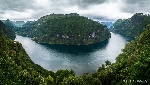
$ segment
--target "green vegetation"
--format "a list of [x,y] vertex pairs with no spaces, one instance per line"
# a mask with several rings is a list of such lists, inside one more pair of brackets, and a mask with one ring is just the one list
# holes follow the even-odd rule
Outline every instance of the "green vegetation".
[[145,29],[146,27],[150,22],[150,15],[143,15],[143,13],[138,13],[134,14],[131,18],[125,19],[121,19],[117,20],[114,24],[110,29],[111,32],[112,30],[112,32],[120,34],[126,36],[132,37],[136,37],[140,35]]
[[145,30],[135,41],[131,41],[131,42],[126,44],[125,48],[123,49],[121,54],[117,57],[116,58],[116,63],[110,64],[107,60],[106,65],[101,65],[103,66],[98,69],[98,72],[94,73],[93,76],[99,78],[102,82],[102,84],[108,85],[112,84],[111,85],[144,85],[148,83],[149,83],[150,79],[150,45],[150,23]]
[[32,23],[26,24],[22,28],[18,29],[17,33],[20,35],[32,37],[34,41],[41,43],[58,44],[75,45],[86,45],[95,43],[103,41],[109,38],[110,38],[110,33],[107,28],[107,27],[102,25],[97,22],[82,16],[79,16],[79,15],[75,13],[70,13],[72,14],[53,14],[42,17],[38,20],[37,21]]
[[[116,62],[114,63],[109,62],[111,61],[105,61],[105,64],[102,64],[102,66],[98,68],[97,72],[94,73],[90,75],[87,74],[89,73],[85,73],[81,76],[80,77],[76,76],[73,70],[59,70],[56,72],[49,71],[44,69],[40,66],[34,63],[27,54],[20,43],[13,40],[8,39],[13,37],[9,36],[14,33],[9,29],[0,21],[0,85],[145,85],[150,84],[150,32],[150,24],[146,27],[143,33],[138,37],[137,37],[135,41],[132,41],[126,44],[124,49],[123,49],[121,54],[116,57]],[[33,28],[35,23],[34,24],[30,23],[30,26],[33,25]]]
[[40,66],[36,64],[33,63],[23,48],[21,44],[15,41],[11,40],[8,39],[1,34],[0,35],[0,69],[0,85],[37,85],[41,84],[46,85],[50,83],[52,83],[49,85],[53,85],[58,84],[63,80],[63,78],[70,76],[75,76],[74,72],[73,71],[63,70],[64,71],[60,70],[59,71],[55,73],[51,71],[48,71],[44,69]]
[[[100,82],[97,78],[92,78],[84,74],[85,78],[84,80],[82,77],[77,77],[74,72],[73,70],[67,71],[69,70],[59,70],[55,73],[51,71],[48,71],[44,69],[38,65],[33,63],[29,57],[26,53],[21,44],[15,41],[11,40],[10,40],[6,38],[1,34],[0,35],[0,71],[0,85],[40,85],[70,85],[74,84],[87,85],[91,83],[92,83],[96,84]],[[85,79],[87,78],[88,80]]]
[[126,44],[125,48],[123,49],[121,54],[117,57],[116,58],[116,63],[112,63],[108,61],[105,62],[105,66],[103,63],[101,67],[99,67],[97,72],[93,73],[92,75],[88,75],[88,73],[86,73],[79,77],[75,75],[74,71],[72,70],[59,70],[55,73],[51,71],[48,71],[44,69],[40,66],[32,62],[31,60],[23,48],[21,44],[15,41],[8,39],[5,33],[3,27],[5,27],[6,26],[2,24],[4,23],[0,23],[0,27],[2,31],[0,33],[0,84],[3,85],[52,85],[125,85],[142,85],[149,84],[150,78],[150,28],[150,24],[146,27],[145,31],[138,37],[137,36],[136,40]]
[[13,39],[14,41],[15,37],[16,37],[14,32],[10,29],[1,21],[0,22],[0,34],[2,34],[6,37],[10,39]]

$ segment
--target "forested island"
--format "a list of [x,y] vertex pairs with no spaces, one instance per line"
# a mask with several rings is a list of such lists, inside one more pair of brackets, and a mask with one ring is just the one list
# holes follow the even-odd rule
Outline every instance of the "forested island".
[[[1,21],[0,26],[0,77],[0,84],[3,85],[5,84],[10,85],[42,85],[117,85],[115,84],[121,85],[125,84],[142,85],[149,84],[150,78],[150,63],[149,65],[150,59],[150,30],[150,24],[146,27],[144,31],[140,36],[136,38],[136,40],[126,44],[125,48],[123,49],[121,54],[116,57],[116,62],[114,63],[108,62],[110,61],[105,61],[105,64],[101,64],[103,65],[94,73],[90,75],[89,76],[87,72],[81,76],[76,76],[73,70],[59,70],[55,73],[51,71],[48,71],[44,69],[40,66],[32,62],[20,43],[13,40],[12,39],[14,38],[8,37],[14,32],[10,31]],[[11,33],[6,33],[9,32]]]
[[86,45],[93,44],[99,42],[101,42],[110,38],[111,36],[110,32],[109,32],[107,27],[97,22],[80,15],[76,13],[71,13],[69,14],[53,14],[47,15],[42,17],[36,21],[32,23],[27,23],[22,26],[22,28],[19,28],[15,30],[17,34],[24,36],[32,37],[33,40],[39,43],[53,44],[57,44],[74,45]]
[[124,36],[133,37],[134,38],[138,36],[144,31],[146,27],[150,22],[150,15],[149,14],[138,13],[134,14],[131,18],[125,19],[118,19],[110,29],[111,32],[112,30],[112,32],[120,34]]

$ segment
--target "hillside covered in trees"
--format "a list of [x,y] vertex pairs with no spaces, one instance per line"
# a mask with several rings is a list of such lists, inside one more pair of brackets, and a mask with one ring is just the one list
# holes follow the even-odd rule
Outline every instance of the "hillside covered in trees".
[[132,41],[126,44],[124,49],[123,49],[121,54],[116,57],[116,62],[112,64],[111,63],[107,61],[106,64],[99,68],[97,72],[93,74],[93,77],[95,77],[99,78],[102,82],[102,84],[107,85],[117,85],[115,84],[121,85],[125,85],[123,84],[130,85],[143,85],[150,84],[150,50],[150,23],[145,29],[145,31],[138,37],[137,37],[135,41]]
[[[16,41],[12,40],[9,39],[2,35],[4,34],[0,33],[0,69],[0,85],[68,85],[75,84],[86,85],[89,83],[90,85],[90,82],[87,81],[81,77],[77,77],[74,72],[73,70],[59,70],[55,73],[51,71],[48,71],[44,69],[40,66],[34,63],[27,54],[20,43]],[[96,81],[91,81],[94,83],[92,84],[101,82],[98,79],[98,82]],[[93,80],[97,80],[97,78],[90,78]]]
[[[48,71],[44,69],[38,65],[32,62],[31,60],[23,48],[21,44],[15,41],[8,39],[3,32],[4,31],[0,32],[0,80],[0,84],[3,85],[54,85],[117,85],[115,84],[121,85],[125,84],[130,85],[130,84],[137,85],[144,85],[149,84],[150,78],[150,49],[150,23],[145,29],[145,30],[140,36],[136,38],[136,40],[126,44],[124,49],[123,49],[121,54],[116,57],[116,62],[111,64],[111,62],[107,61],[100,67],[99,67],[98,71],[94,73],[91,76],[86,73],[79,77],[75,75],[75,73],[71,70],[59,70],[55,73],[51,71]],[[0,23],[0,27],[1,31],[5,25],[2,24],[4,23]]]
[[16,37],[14,32],[9,28],[0,20],[0,33],[4,35],[6,37],[10,39],[13,39],[14,41],[15,37]]
[[110,38],[111,35],[107,27],[97,22],[75,13],[72,13],[68,14],[52,14],[45,16],[42,17],[36,21],[32,23],[25,24],[22,28],[18,29],[17,32],[19,35],[28,36],[33,38],[33,40],[39,43],[57,44],[75,45],[86,45],[95,43],[103,41],[109,38]]
[[136,37],[140,35],[145,29],[148,24],[150,23],[150,15],[148,14],[147,16],[145,13],[145,15],[142,13],[138,13],[134,14],[131,18],[125,19],[118,19],[110,29],[111,32],[112,30],[112,32],[120,34],[126,36],[132,37]]
[[[58,84],[62,81],[62,77],[75,76],[74,72],[71,70],[72,71],[64,70],[59,70],[59,71],[55,73],[51,71],[48,71],[44,69],[40,66],[34,63],[27,54],[22,46],[19,42],[9,39],[9,37],[5,36],[7,34],[2,33],[4,29],[1,27],[6,26],[2,23],[0,23],[0,30],[1,28],[2,32],[0,32],[0,66],[0,85],[40,85],[38,84],[45,85],[53,85]],[[60,75],[62,74],[63,76]],[[9,31],[8,29],[7,31]]]

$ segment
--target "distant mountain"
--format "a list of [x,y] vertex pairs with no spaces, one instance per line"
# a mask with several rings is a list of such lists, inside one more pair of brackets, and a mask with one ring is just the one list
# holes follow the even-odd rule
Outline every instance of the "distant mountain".
[[15,28],[15,24],[11,21],[8,19],[4,21],[4,23],[8,28],[13,29]]
[[2,21],[5,25],[16,33],[21,30],[21,28],[30,24],[36,21],[26,21],[28,22],[22,21],[12,21],[8,19],[6,20],[2,20]]
[[15,28],[16,30],[18,26],[18,28],[25,26],[23,25],[29,24],[34,22],[36,21],[25,21],[27,22],[23,21],[12,21],[8,19],[6,20],[1,20],[5,25],[12,29]]
[[25,27],[33,23],[34,22],[36,21],[27,21],[26,23],[21,26],[24,27]]
[[15,37],[16,37],[14,32],[9,28],[1,21],[0,22],[0,33],[4,35],[2,36],[8,37],[6,38],[13,39],[14,41]]
[[144,31],[146,27],[150,22],[150,15],[148,14],[147,16],[145,13],[145,15],[142,13],[138,13],[134,14],[131,18],[125,19],[118,19],[110,29],[112,32],[120,34],[125,36],[134,37],[138,36]]
[[39,43],[59,44],[74,45],[86,45],[95,43],[103,41],[111,37],[110,32],[109,32],[107,27],[97,22],[80,15],[76,13],[71,13],[69,14],[52,14],[44,16],[37,20],[36,22],[30,23],[23,25],[22,29],[18,30],[17,33],[21,35],[28,36],[32,37],[34,41],[38,42]]
[[5,23],[6,20],[0,20],[4,23]]
[[21,27],[26,23],[23,21],[12,21],[15,26],[17,27]]
[[112,25],[113,27],[113,22],[99,22],[102,24],[107,26],[108,28],[109,29]]

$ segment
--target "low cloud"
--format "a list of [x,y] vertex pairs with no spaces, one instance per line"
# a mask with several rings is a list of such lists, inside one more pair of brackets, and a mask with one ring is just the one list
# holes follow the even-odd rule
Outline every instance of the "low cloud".
[[125,0],[124,2],[125,6],[121,9],[125,11],[123,12],[134,13],[138,13],[136,12],[141,13],[150,13],[150,8],[149,10],[150,7],[149,2],[150,4],[150,0]]
[[20,11],[21,12],[25,10],[26,9],[32,8],[33,7],[32,3],[35,3],[31,0],[0,0],[0,9],[5,11],[8,10]]
[[15,1],[9,0],[0,0],[0,19],[20,20],[36,20],[43,16],[48,15],[54,13],[64,14],[65,13],[77,13],[83,16],[90,17],[88,18],[94,19],[98,19],[102,21],[114,21],[118,19],[122,19],[131,17],[134,13],[141,12],[146,13],[150,13],[149,5],[150,1],[148,0],[41,0],[13,0]]
[[107,0],[69,0],[71,1],[68,0],[71,5],[76,5],[81,9],[85,9],[93,5],[97,5],[105,3]]

